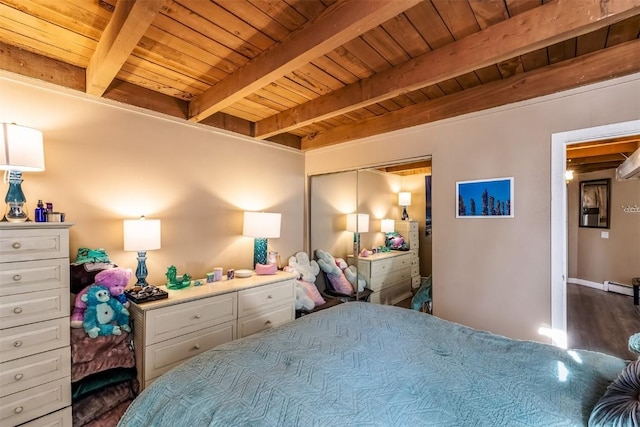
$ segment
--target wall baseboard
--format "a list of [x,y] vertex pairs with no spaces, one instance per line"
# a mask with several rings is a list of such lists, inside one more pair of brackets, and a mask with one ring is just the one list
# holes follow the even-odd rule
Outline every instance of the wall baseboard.
[[608,291],[630,296],[633,296],[633,290],[632,286],[610,281],[605,281]]
[[608,290],[606,286],[606,281],[605,284],[586,280],[577,278],[567,278],[567,283],[577,284],[578,285],[585,286],[601,290],[606,291]]

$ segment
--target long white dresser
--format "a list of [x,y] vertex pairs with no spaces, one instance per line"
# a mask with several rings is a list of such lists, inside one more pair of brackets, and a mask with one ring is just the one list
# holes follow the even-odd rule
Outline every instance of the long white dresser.
[[395,304],[407,298],[411,297],[411,282],[412,254],[408,252],[393,251],[374,254],[367,257],[359,257],[356,265],[353,255],[348,256],[348,264],[357,266],[359,274],[363,276],[367,284],[367,287],[374,291],[370,298],[370,302],[390,305]]
[[0,426],[12,426],[23,424],[30,427],[50,425],[71,426],[71,369],[69,312],[70,308],[69,277],[69,227],[73,224],[65,223],[11,223],[1,222],[0,227]]
[[411,255],[411,267],[412,288],[418,288],[421,283],[419,252],[419,228],[417,220],[396,220],[394,226],[395,231],[404,237],[404,240],[408,247]]
[[278,271],[276,275],[253,276],[209,283],[178,290],[171,290],[161,286],[170,295],[165,299],[136,304],[132,302],[129,308],[133,328],[137,374],[141,389],[146,387],[156,378],[183,361],[223,343],[283,324],[295,318],[295,274]]

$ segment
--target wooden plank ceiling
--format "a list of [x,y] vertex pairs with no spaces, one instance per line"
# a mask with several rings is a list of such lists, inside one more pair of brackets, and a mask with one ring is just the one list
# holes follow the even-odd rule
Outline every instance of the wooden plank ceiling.
[[238,133],[307,150],[387,132],[531,98],[640,71],[640,0],[266,0],[0,0],[0,64],[2,69],[104,97]]

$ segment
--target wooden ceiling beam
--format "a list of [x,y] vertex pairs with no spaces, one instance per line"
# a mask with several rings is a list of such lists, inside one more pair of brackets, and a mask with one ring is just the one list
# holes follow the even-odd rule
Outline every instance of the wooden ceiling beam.
[[167,0],[119,0],[116,4],[114,13],[101,36],[95,51],[90,60],[86,70],[86,92],[93,95],[102,96],[132,52],[165,2]]
[[467,73],[601,28],[623,19],[640,13],[640,0],[614,0],[607,2],[558,0],[530,10],[482,30],[460,40],[424,54],[390,69],[260,121],[256,123],[256,137],[263,138],[285,131],[289,131],[357,109]]
[[284,39],[237,71],[193,99],[190,104],[190,120],[198,122],[218,111],[233,104],[272,82],[351,40],[363,33],[383,23],[419,3],[422,0],[376,0],[360,1],[348,0],[333,4],[321,15]]
[[558,63],[551,66],[516,75],[508,79],[497,81],[432,100],[410,106],[373,118],[358,123],[341,126],[305,137],[302,141],[302,149],[307,150],[363,138],[474,112],[550,94],[640,71],[640,38],[619,45]]
[[580,157],[571,159],[567,159],[567,168],[572,167],[577,167],[583,165],[595,164],[599,163],[608,162],[622,162],[627,158],[620,153],[612,154],[597,156]]
[[630,142],[596,145],[592,145],[587,147],[578,148],[568,147],[566,155],[567,159],[576,159],[586,157],[602,156],[607,155],[621,153],[631,153],[638,148],[638,143],[634,141]]

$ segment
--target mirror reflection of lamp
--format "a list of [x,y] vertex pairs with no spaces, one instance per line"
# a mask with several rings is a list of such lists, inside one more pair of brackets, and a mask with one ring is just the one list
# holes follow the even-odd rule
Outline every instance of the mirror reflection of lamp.
[[369,231],[369,214],[347,214],[347,219],[346,230],[354,233],[354,237],[353,246],[354,256],[358,256],[360,252],[360,233],[367,232]]
[[385,233],[385,247],[388,247],[389,245],[387,233],[390,233],[395,231],[395,221],[392,219],[381,219],[381,227],[380,231],[384,233]]
[[9,183],[9,188],[5,198],[6,207],[5,219],[10,222],[25,222],[28,218],[28,212],[25,205],[26,198],[21,187],[22,179],[22,172],[44,171],[44,157],[42,132],[34,129],[14,124],[3,123],[0,132],[0,170],[5,170],[4,181]]
[[243,222],[243,236],[254,237],[254,258],[253,265],[255,269],[256,264],[267,265],[267,252],[268,238],[280,238],[281,214],[277,213],[255,212],[245,211]]
[[411,193],[409,192],[399,192],[398,195],[398,204],[403,207],[402,221],[403,220],[408,220],[409,216],[407,211],[407,207],[411,205]]
[[137,258],[138,262],[136,273],[137,282],[135,286],[149,286],[147,281],[146,250],[156,250],[161,248],[161,221],[158,219],[147,219],[143,216],[138,219],[128,219],[123,221],[124,251],[135,251],[139,254]]

